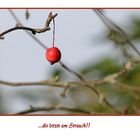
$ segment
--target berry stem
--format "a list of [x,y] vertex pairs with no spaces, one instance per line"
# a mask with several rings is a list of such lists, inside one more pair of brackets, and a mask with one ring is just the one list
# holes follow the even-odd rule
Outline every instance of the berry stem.
[[52,47],[54,47],[55,43],[55,19],[53,17],[53,38]]

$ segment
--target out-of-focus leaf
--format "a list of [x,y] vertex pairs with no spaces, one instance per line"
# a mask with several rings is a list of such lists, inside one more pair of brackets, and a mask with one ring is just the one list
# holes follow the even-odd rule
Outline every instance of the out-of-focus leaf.
[[98,71],[99,69],[103,75],[110,74],[116,72],[120,69],[120,65],[117,60],[112,59],[114,58],[109,59],[111,58],[108,58],[104,59],[95,65],[95,67]]
[[122,89],[117,88],[115,85],[108,84],[104,84],[100,86],[100,88],[104,94],[106,98],[114,107],[123,112],[126,108],[128,110],[127,113],[131,113],[130,114],[134,112],[133,107],[132,109],[133,104],[135,101],[135,96],[132,96],[135,94],[129,91],[125,91]]
[[120,69],[120,65],[118,61],[113,59],[114,58],[105,58],[101,60],[95,64],[90,64],[84,67],[81,71],[81,73],[85,75],[93,72],[98,71],[100,74],[100,76],[104,76],[108,74],[110,74],[116,72]]
[[135,105],[140,108],[140,99],[139,99],[135,100],[134,106]]
[[57,77],[61,77],[62,79],[63,75],[63,71],[60,69],[54,69],[51,73],[51,77],[54,77],[52,78]]
[[131,29],[130,27],[131,31],[130,30],[131,34],[132,39],[140,39],[140,19],[135,17],[132,22]]
[[97,114],[114,114],[115,113],[112,109],[107,106],[104,105],[104,106],[100,104],[98,104],[94,106],[94,112]]

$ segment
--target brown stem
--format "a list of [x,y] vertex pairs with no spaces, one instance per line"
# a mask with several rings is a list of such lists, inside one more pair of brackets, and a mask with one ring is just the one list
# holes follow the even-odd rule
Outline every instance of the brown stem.
[[52,12],[50,12],[49,16],[48,14],[48,19],[47,20],[44,28],[38,28],[38,29],[27,27],[21,26],[20,27],[18,23],[17,26],[9,29],[5,31],[0,34],[0,38],[9,33],[10,32],[17,30],[28,30],[32,32],[32,34],[36,35],[34,34],[38,33],[42,33],[47,31],[51,29],[50,28],[49,26],[51,21],[53,20],[54,23],[54,19],[57,15],[58,14],[52,15]]
[[[41,41],[36,37],[34,36],[29,32],[25,30],[24,30],[29,36],[39,44],[42,48],[46,50],[48,47]],[[11,15],[17,23],[21,26],[24,26],[22,24],[15,14],[10,8],[9,11]],[[50,21],[49,19],[51,18],[48,18],[46,22],[45,26],[49,27]],[[52,16],[54,17],[53,18],[57,16],[57,14],[56,14]],[[52,13],[51,12],[51,14],[52,14]]]
[[[71,69],[62,62],[61,61],[59,62],[62,67],[66,70],[78,77],[81,81],[86,82],[82,75],[79,74]],[[50,18],[52,15],[51,11],[46,22],[45,27],[47,27],[50,23],[50,21],[54,19],[55,15],[56,16],[58,15],[56,14],[52,17],[54,18]],[[100,94],[95,87],[90,85],[86,83],[86,86],[91,89],[99,96],[100,96]],[[103,101],[114,110],[115,110],[117,109],[113,109],[115,108],[104,98],[104,100]],[[10,9],[10,12],[16,21],[17,21],[21,24],[18,19],[12,11]],[[68,86],[67,84],[66,87]],[[118,112],[117,110],[116,112]],[[43,47],[44,49],[44,46]]]
[[66,70],[75,75],[82,81],[86,80],[79,74],[68,67],[61,61],[58,63]]
[[72,112],[86,114],[90,114],[92,113],[86,110],[76,108],[72,108],[60,106],[61,107],[32,107],[29,109],[16,113],[18,115],[26,114],[31,113],[43,111],[49,111],[56,110],[60,110]]
[[28,27],[14,27],[12,28],[11,28],[1,33],[0,32],[0,37],[1,37],[9,33],[10,32],[17,30],[27,30],[33,32],[31,33],[35,35],[37,32],[36,33],[35,29]]
[[11,82],[0,80],[0,84],[3,85],[15,87],[22,86],[51,86],[64,88],[67,87],[67,83],[56,83],[56,82],[49,80],[51,81],[45,81],[31,82]]

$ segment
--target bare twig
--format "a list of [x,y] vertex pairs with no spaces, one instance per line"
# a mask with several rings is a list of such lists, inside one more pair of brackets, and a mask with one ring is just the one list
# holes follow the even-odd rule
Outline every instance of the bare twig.
[[119,87],[123,90],[132,91],[136,91],[140,92],[140,87],[136,86],[134,86],[122,83],[118,81],[112,82],[112,79],[111,81],[107,80],[97,80],[93,81],[79,82],[69,82],[59,83],[55,83],[51,81],[46,81],[30,82],[14,82],[4,81],[0,80],[0,85],[2,85],[14,87],[29,86],[49,86],[62,88],[66,88],[67,91],[67,88],[74,87],[85,87],[83,86],[87,87],[87,84],[95,86],[94,85],[98,86],[97,85],[105,84],[103,83],[109,83]]
[[27,86],[50,86],[63,88],[67,87],[67,84],[69,83],[54,83],[56,82],[49,80],[51,81],[47,80],[49,81],[45,81],[31,82],[11,82],[0,80],[0,84],[3,85],[14,87]]
[[[81,86],[82,87],[84,86],[90,88],[100,97],[103,95],[101,94],[97,91],[96,90],[95,86],[106,83],[109,83],[122,88],[122,90],[132,91],[136,92],[136,91],[140,92],[140,88],[136,86],[128,85],[117,81],[117,77],[118,78],[128,72],[133,69],[135,65],[133,64],[139,64],[140,62],[137,60],[131,60],[133,61],[128,61],[124,67],[117,72],[113,74],[107,76],[100,80],[88,81],[73,82],[69,82],[59,83],[52,80],[45,81],[33,82],[14,82],[0,81],[0,84],[10,86],[51,86],[55,87],[64,88],[64,91],[71,87],[77,87]],[[103,98],[103,102],[114,110],[115,112],[120,113],[120,112],[113,107],[105,98]]]
[[47,80],[35,82],[11,82],[0,80],[0,84],[2,85],[13,86],[13,87],[20,86],[49,86],[65,88],[74,87],[83,86],[87,86],[87,87],[91,86],[95,86],[100,85],[105,83],[109,83],[113,84],[116,83],[117,79],[117,78],[121,77],[125,74],[132,70],[137,64],[140,64],[140,61],[138,60],[137,60],[131,59],[133,60],[128,60],[128,62],[117,72],[110,75],[106,76],[103,78],[99,80],[91,80],[93,81],[84,80],[77,82],[58,82],[54,80],[48,80],[47,82]]
[[[71,69],[67,66],[61,61],[60,60],[60,65],[66,70],[73,74],[81,80],[83,81],[84,79],[81,75]],[[37,38],[30,33],[25,30],[24,30],[27,34],[37,42],[42,48],[46,50],[46,48],[49,48]],[[15,14],[10,8],[9,11],[10,13],[14,19],[19,25],[24,26],[22,24]],[[45,26],[49,26],[50,22],[49,21],[49,17],[48,20],[46,22]],[[56,16],[58,15],[54,15],[53,18]],[[52,13],[51,14],[52,16]]]
[[[32,82],[30,83],[26,82],[20,83],[16,83],[4,81],[0,81],[0,84],[12,86],[32,86],[36,85],[45,86],[51,86],[64,88],[64,91],[68,89],[67,88],[78,86],[84,86],[89,88],[93,90],[98,96],[100,98],[101,95],[102,97],[102,94],[96,90],[95,86],[98,85],[108,82],[106,83],[114,84],[115,83],[117,78],[123,75],[127,72],[130,71],[134,63],[127,63],[132,65],[125,65],[128,67],[123,67],[123,69],[122,69],[118,72],[108,76],[100,80],[92,81],[87,81],[79,74],[71,69],[62,62],[60,60],[60,65],[66,70],[73,74],[81,80],[80,82],[69,82],[61,83],[49,81]],[[126,35],[122,29],[115,24],[103,14],[100,10],[96,10],[96,12],[98,15],[109,29],[112,31],[115,31],[115,34],[117,31],[117,36],[119,36],[119,40],[122,36],[123,38],[123,40],[121,38],[121,43],[123,42],[123,44],[127,42],[130,46],[134,49],[135,46],[128,40]],[[28,32],[27,32],[30,36],[42,46],[42,48],[46,49],[47,48],[40,40],[36,38],[31,34]],[[104,103],[110,107],[118,113],[121,113],[113,107],[104,97],[103,99]],[[22,25],[19,20],[13,12],[12,10],[9,10],[11,14],[16,21]],[[48,15],[48,20],[46,22],[45,26],[46,28],[50,24],[51,20],[49,20],[50,17]],[[50,13],[50,16],[52,16],[52,13]],[[135,51],[137,51],[136,48]],[[57,16],[56,14],[55,16]],[[52,19],[54,19],[53,17]],[[139,53],[138,51],[137,53]]]
[[67,96],[66,95],[66,92],[69,90],[70,86],[68,85],[69,86],[65,87],[62,93],[59,94],[63,97]]
[[116,81],[115,84],[115,86],[119,87],[121,90],[129,91],[137,93],[139,92],[140,94],[140,87],[139,86],[129,85],[125,84],[121,82]]
[[10,32],[17,30],[27,30],[33,32],[31,33],[35,35],[37,33],[35,29],[28,27],[21,27],[17,26],[12,28],[11,28],[1,33],[0,32],[0,37],[2,37]]
[[[115,83],[117,78],[121,77],[122,76],[126,73],[133,69],[135,65],[136,61],[135,63],[135,60],[130,60],[132,59],[128,60],[128,62],[123,66],[125,67],[123,67],[117,72],[113,74],[111,74],[103,78],[103,81],[111,83]],[[137,62],[138,64],[138,61]]]
[[38,33],[42,33],[47,31],[50,30],[50,26],[49,28],[50,22],[58,15],[56,14],[52,15],[52,12],[50,12],[50,15],[49,13],[48,18],[45,24],[45,27],[41,28],[33,28],[21,26],[21,23],[19,27],[19,24],[17,24],[18,26],[11,28],[1,33],[0,32],[0,37],[2,37],[10,32],[17,30],[28,30],[32,32],[32,34],[36,35],[34,34]]
[[92,114],[92,112],[85,110],[77,108],[73,108],[61,106],[51,107],[33,107],[32,105],[32,107],[26,110],[16,113],[18,115],[27,114],[37,112],[47,111],[46,112],[54,110],[60,110],[72,112],[86,114]]
[[129,44],[132,49],[140,56],[140,52],[139,51],[135,46],[129,39],[127,35],[123,30],[124,29],[122,29],[112,21],[106,16],[105,15],[101,10],[97,9],[94,10],[99,17],[107,27],[110,31],[111,35],[112,33],[111,37],[112,39],[115,43],[120,45]]
[[[92,85],[87,82],[84,78],[83,76],[78,73],[74,71],[68,67],[61,61],[59,62],[62,67],[66,70],[73,74],[78,78],[79,78],[81,82],[79,83],[84,83],[84,86],[90,88],[100,99],[100,95],[101,96],[103,95],[96,89],[95,85]],[[114,110],[116,110],[117,113],[118,111],[107,101],[104,97],[103,102]],[[66,90],[67,92],[68,88],[70,88],[72,85],[68,83],[67,82],[67,86],[65,87],[64,92],[66,88]],[[77,85],[76,82],[73,82],[74,85]],[[61,94],[64,95],[66,94]]]
[[[90,88],[97,94],[99,98],[102,97],[102,94],[97,91],[95,87],[96,86],[101,84],[108,83],[112,84],[118,87],[120,87],[126,90],[134,91],[140,91],[140,88],[135,86],[123,84],[117,81],[117,77],[118,78],[128,72],[133,69],[135,65],[133,64],[139,64],[139,62],[138,60],[134,60],[132,61],[128,61],[124,67],[119,71],[113,74],[107,76],[100,80],[89,81],[85,81],[75,82],[63,82],[65,83],[56,82],[53,80],[44,81],[34,82],[12,82],[4,81],[0,80],[0,84],[3,85],[12,86],[16,87],[17,86],[51,86],[55,87],[64,88],[64,91],[71,87],[82,87],[84,86]],[[107,100],[103,97],[102,101],[107,105],[113,109],[116,113],[121,113],[113,107]]]
[[66,70],[75,75],[82,81],[86,80],[82,77],[84,76],[82,76],[68,67],[61,61],[58,63]]
[[[25,30],[24,30],[29,36],[39,44],[42,48],[46,50],[47,48],[47,46],[41,41],[36,37],[34,36],[29,32]],[[24,26],[22,24],[15,14],[10,8],[9,11],[12,16],[17,23],[21,26]]]

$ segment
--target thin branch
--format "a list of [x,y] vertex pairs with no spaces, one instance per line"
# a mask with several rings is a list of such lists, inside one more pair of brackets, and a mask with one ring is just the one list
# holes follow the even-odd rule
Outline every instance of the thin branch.
[[77,108],[72,108],[60,106],[56,107],[33,107],[32,105],[32,107],[26,110],[16,113],[18,115],[27,114],[37,112],[47,111],[46,112],[54,110],[60,110],[72,112],[86,114],[92,114],[92,112],[89,112],[89,111]]
[[[99,98],[103,95],[99,92],[98,91],[95,87],[95,85],[91,85],[79,74],[69,68],[61,62],[60,61],[60,65],[68,71],[72,73],[78,77],[81,81],[85,81],[85,86],[89,88],[90,88]],[[104,97],[102,101],[107,105],[117,112],[119,111],[117,110],[116,110]],[[63,95],[63,94],[62,93],[62,95]]]
[[12,28],[11,28],[1,33],[0,32],[0,37],[2,37],[10,32],[17,30],[27,30],[33,32],[31,33],[35,35],[37,32],[35,31],[37,30],[29,27],[21,27],[17,26]]
[[135,63],[135,60],[130,60],[132,59],[128,60],[128,62],[117,72],[109,75],[103,78],[103,81],[111,83],[115,83],[117,78],[118,78],[122,76],[132,70],[135,66],[135,65],[137,61],[137,65],[138,63],[137,59]]
[[[123,84],[117,81],[117,77],[118,78],[133,69],[135,65],[140,63],[140,61],[138,60],[129,60],[124,66],[124,67],[117,72],[113,74],[107,76],[100,80],[89,81],[85,81],[75,82],[67,82],[61,83],[56,82],[53,80],[44,81],[34,82],[9,82],[0,80],[0,84],[2,85],[13,86],[50,86],[64,88],[64,91],[71,87],[79,87],[79,86],[83,87],[83,86],[87,87],[91,89],[96,93],[99,98],[102,97],[102,94],[96,90],[95,86],[105,83],[109,83],[126,90],[130,90],[135,92],[140,90],[140,88],[135,86]],[[116,113],[121,113],[115,108],[103,97],[102,101],[107,105],[113,109]]]
[[139,90],[140,88],[136,87],[137,86],[128,85],[121,83],[118,81],[117,82],[117,78],[121,77],[125,74],[132,70],[136,65],[140,64],[140,61],[138,60],[137,60],[131,59],[133,60],[128,60],[128,62],[117,72],[110,75],[106,76],[103,78],[99,80],[85,81],[87,80],[76,82],[58,82],[53,79],[54,80],[47,80],[35,82],[11,82],[0,80],[0,85],[13,86],[13,87],[24,86],[50,86],[64,88],[77,87],[84,86],[88,87],[100,85],[106,83],[114,84],[118,83],[119,84],[123,84],[125,87],[130,86],[131,89],[134,90]]
[[[103,95],[96,90],[95,85],[101,84],[106,82],[111,83],[112,83],[112,79],[115,80],[115,78],[119,77],[119,76],[124,74],[126,71],[123,69],[118,73],[107,77],[101,80],[93,81],[87,81],[82,77],[84,76],[82,76],[65,65],[64,63],[60,62],[60,65],[66,70],[78,77],[81,81],[82,82],[77,82],[61,83],[53,83],[49,81],[50,82],[42,82],[42,81],[38,83],[39,82],[25,83],[26,82],[22,83],[12,83],[8,82],[4,83],[4,81],[0,81],[2,82],[0,84],[4,84],[12,86],[22,86],[23,83],[23,86],[28,85],[28,86],[31,85],[31,86],[36,85],[46,85],[51,86],[62,87],[66,89],[68,88],[66,87],[77,86],[85,86],[93,90],[99,97]],[[110,20],[106,18],[105,17],[103,13],[99,12],[98,15],[103,15],[99,17],[101,17],[105,18],[101,20],[111,29],[114,29],[114,27],[117,28],[117,29],[122,36],[122,32],[123,33],[121,29],[117,26]],[[27,33],[45,49],[47,48],[43,43],[36,38],[31,34],[30,35],[27,31]],[[119,112],[104,98],[103,97],[103,101],[114,110],[117,112]],[[13,12],[14,11],[9,10],[11,14],[16,21],[22,25],[18,19]],[[47,20],[45,26],[49,25],[50,24],[49,20]],[[112,27],[110,28],[110,25],[113,25],[113,28]],[[110,81],[109,79],[110,77]]]
[[101,10],[97,9],[94,10],[95,12],[105,25],[107,26],[110,31],[111,32],[115,33],[116,36],[119,37],[116,41],[115,39],[114,42],[122,45],[127,44],[129,44],[132,49],[140,56],[140,52],[139,51],[135,46],[129,39],[127,35],[123,30],[124,29],[122,29],[112,21],[106,16],[105,15]]
[[[41,41],[36,37],[34,36],[29,32],[25,30],[24,30],[29,36],[39,44],[42,48],[46,50],[47,48],[47,46]],[[18,24],[21,26],[24,26],[22,24],[15,14],[10,8],[9,11],[11,15],[17,23]]]
[[50,26],[49,28],[50,22],[58,15],[56,14],[52,15],[52,12],[50,12],[50,15],[49,13],[48,18],[46,22],[45,27],[41,28],[33,28],[21,26],[18,24],[16,25],[18,26],[9,29],[1,33],[0,32],[0,37],[2,37],[7,34],[13,31],[18,30],[27,30],[33,32],[31,33],[35,35],[37,33],[42,33],[47,31],[50,30]]
[[[18,86],[51,86],[55,87],[64,88],[64,92],[65,90],[66,89],[72,87],[77,87],[81,86],[82,87],[84,86],[90,88],[97,94],[99,98],[102,97],[102,94],[97,91],[96,90],[95,85],[99,85],[105,83],[109,83],[122,88],[130,90],[130,89],[134,91],[139,91],[140,89],[137,87],[132,86],[118,83],[116,80],[117,76],[120,76],[120,72],[119,72],[115,74],[112,74],[112,78],[111,76],[108,76],[102,79],[103,80],[92,81],[88,81],[74,82],[70,82],[60,83],[49,80],[51,81],[47,81],[33,82],[12,82],[2,81],[1,79],[0,84],[10,86],[15,86],[13,87]],[[117,110],[115,109],[117,108],[113,108],[115,107],[111,105],[113,104],[111,104],[103,97],[102,101],[107,105],[112,108],[115,112],[120,114],[121,112]],[[130,68],[129,69],[130,71]]]
[[67,88],[66,86],[61,94],[60,92],[61,97],[65,97],[66,96],[66,92],[69,90],[70,86],[68,84]]
[[[59,64],[64,68],[64,69],[73,74],[77,77],[82,81],[85,79],[79,74],[71,69],[67,66],[66,66],[61,60]],[[30,33],[25,30],[24,30],[27,34],[37,42],[42,48],[46,50],[48,47],[37,38]],[[14,19],[19,25],[24,26],[22,24],[15,14],[10,8],[9,11],[10,13]],[[44,26],[49,26],[50,22],[49,21],[49,17],[47,21],[46,20],[46,25]],[[56,16],[58,15],[54,15],[53,18]],[[52,16],[52,13],[51,14]]]
[[136,65],[140,64],[140,60],[137,60],[133,58],[131,59],[129,59],[127,63],[117,72],[109,75],[103,78],[102,80],[105,82],[106,82],[110,83],[115,84],[117,81],[118,83],[117,78],[121,77],[130,71],[134,68],[135,68]]
[[124,33],[124,31],[117,25],[111,20],[106,16],[105,15],[102,11],[103,10],[97,9],[94,10],[95,12],[100,18],[103,22],[110,30],[115,30],[113,29],[120,31]]
[[93,81],[79,82],[71,82],[57,83],[50,81],[46,81],[30,82],[12,82],[0,80],[0,85],[2,85],[14,87],[29,86],[50,86],[54,87],[65,88],[64,90],[65,92],[68,88],[73,87],[88,87],[87,84],[95,86],[95,85],[97,86],[105,83],[109,83],[114,85],[117,86],[121,87],[122,91],[124,89],[128,91],[131,90],[129,91],[133,91],[140,92],[140,87],[136,86],[134,86],[122,83],[118,81],[112,82],[112,79],[111,81],[107,80],[108,81],[104,80],[97,80]]
[[[71,82],[57,82],[50,80],[46,81],[48,80],[33,82],[12,82],[8,81],[0,80],[0,85],[2,85],[14,87],[30,86],[49,86],[63,88],[69,89],[71,87],[81,87],[85,86],[86,87],[93,86],[102,84],[108,82],[103,80],[87,81]],[[88,83],[89,85],[87,85]]]
[[[140,63],[140,61],[136,60],[129,60],[124,66],[123,68],[122,68],[117,72],[110,75],[106,76],[103,78],[99,80],[86,81],[84,80],[85,81],[73,82],[58,82],[54,80],[48,80],[47,82],[47,80],[35,82],[11,82],[0,80],[0,85],[13,86],[13,87],[22,86],[50,86],[64,88],[75,87],[84,86],[89,87],[89,85],[91,89],[91,86],[95,86],[100,85],[105,83],[109,83],[114,84],[116,83],[117,79],[118,78],[122,76],[132,70],[136,65]],[[133,87],[132,85],[131,87]],[[139,89],[138,87],[137,89]]]
[[130,40],[127,40],[127,42],[136,53],[140,56],[140,52],[139,51]]
[[61,61],[58,63],[66,70],[71,73],[75,75],[82,81],[86,80],[82,77],[84,76],[82,76],[68,67]]
[[51,81],[47,80],[49,81],[45,81],[31,82],[12,82],[0,80],[0,85],[2,85],[14,87],[27,86],[50,86],[63,88],[67,87],[67,84],[69,83],[54,83],[56,82],[49,80]]
[[102,12],[98,9],[94,9],[94,12],[99,16],[102,21],[107,27],[109,30],[112,30],[112,26],[111,28],[110,24],[106,18],[104,18],[104,16]]
[[135,92],[140,90],[138,87],[130,85],[123,84],[118,82],[117,79],[118,77],[122,76],[126,73],[133,69],[135,65],[140,63],[140,61],[136,60],[129,60],[123,68],[117,72],[113,74],[107,76],[100,80],[89,81],[85,81],[75,82],[63,82],[65,83],[56,82],[53,80],[44,81],[34,82],[9,82],[0,80],[0,84],[3,85],[12,86],[16,87],[14,86],[51,86],[55,87],[64,88],[64,91],[71,87],[79,87],[79,86],[83,87],[83,86],[87,87],[91,89],[96,93],[99,98],[102,97],[104,98],[102,100],[106,105],[107,105],[113,109],[116,113],[121,113],[115,108],[102,96],[102,94],[96,90],[95,86],[105,83],[109,83],[122,88],[130,90],[131,88],[131,92],[133,90]]
[[140,87],[138,86],[128,85],[121,82],[116,81],[115,84],[115,86],[119,87],[122,91],[123,90],[137,93],[139,92],[140,94]]
[[59,13],[57,13],[53,15],[51,11],[48,16],[48,19],[46,20],[45,27],[49,27],[49,26],[51,22],[58,14]]

